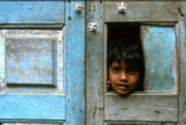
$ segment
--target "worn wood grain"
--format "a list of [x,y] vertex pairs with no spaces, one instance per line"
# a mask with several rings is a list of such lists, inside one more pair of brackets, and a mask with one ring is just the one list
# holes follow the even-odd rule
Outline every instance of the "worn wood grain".
[[180,15],[185,17],[186,15],[186,1],[180,1],[180,9],[179,7],[180,11]]
[[6,83],[5,80],[5,40],[3,36],[1,34],[0,36],[0,42],[1,40],[0,45],[0,61],[1,59],[0,64],[0,84],[1,82],[0,86],[0,90],[1,92],[4,88]]
[[[43,119],[43,122],[59,122],[63,123],[65,119],[65,96],[63,95],[40,95],[32,94],[28,95],[24,94],[0,94],[0,112],[1,110],[0,117],[0,121],[3,122],[21,122],[19,121],[25,122],[27,121],[32,122],[41,120],[40,123]],[[55,105],[55,106],[52,105],[56,104]]]
[[[17,85],[4,85],[3,88],[0,104],[1,104],[0,115],[1,122],[18,122],[16,123],[25,122],[37,123],[39,122],[44,124],[53,123],[64,123],[66,125],[83,125],[85,122],[85,112],[84,95],[85,91],[84,80],[85,80],[84,73],[84,60],[85,52],[84,54],[85,40],[85,15],[84,10],[78,14],[74,13],[75,1],[60,1],[56,0],[50,1],[39,1],[23,0],[19,1],[1,1],[0,6],[1,10],[0,25],[1,28],[10,28],[6,34],[8,38],[6,39],[1,33],[2,38],[0,42],[2,46],[1,57],[5,62],[5,55],[8,50],[7,56],[14,53],[13,49],[16,49],[16,55],[19,59],[25,59],[24,57],[20,58],[20,53],[17,53],[18,49],[22,53],[26,53],[27,63],[31,56],[39,56],[33,53],[45,50],[47,55],[46,62],[50,61],[48,68],[53,70],[52,74],[43,77],[45,80],[48,79],[45,85],[41,84],[43,80],[38,81],[34,79],[26,81],[27,85],[18,85],[15,81],[18,79],[14,79],[12,83]],[[28,84],[30,82],[35,84],[34,80],[41,85],[37,86]],[[50,82],[54,80],[53,88],[47,83]],[[29,64],[24,70],[25,72],[29,72]],[[56,32],[56,29],[59,34],[54,36],[51,34]],[[5,73],[6,68],[1,68],[1,72]],[[1,81],[3,81],[6,77],[3,73]],[[40,42],[43,43],[43,47],[39,48]],[[41,29],[42,32],[35,31],[34,29]],[[54,45],[54,40],[56,43],[56,36],[59,41]],[[18,48],[16,48],[19,40],[21,41]],[[64,32],[64,36],[62,34],[64,24],[65,22]],[[9,50],[2,48],[6,45]],[[80,2],[84,7],[84,0]],[[6,59],[11,62],[12,57]],[[1,66],[5,66],[7,68],[5,64],[1,62]],[[43,66],[47,67],[47,63],[39,66]],[[23,78],[21,77],[19,82],[23,82]],[[44,57],[45,53],[38,55]],[[14,77],[10,76],[8,81]],[[43,36],[43,32],[48,32],[45,34]],[[15,29],[19,29],[19,31],[15,31]],[[10,41],[5,43],[7,39]],[[27,44],[31,44],[30,48]],[[45,58],[42,61],[44,64]],[[18,72],[17,68],[15,72]],[[30,53],[29,49],[32,50]],[[11,36],[14,38],[9,38]]]
[[156,121],[169,122],[167,121],[176,122],[178,119],[178,100],[177,95],[164,95],[144,94],[135,94],[124,97],[125,96],[120,96],[116,94],[112,93],[109,93],[105,95],[105,120],[109,122],[110,121]]
[[180,72],[179,90],[180,94],[179,92],[179,121],[180,121],[179,125],[185,125],[186,123],[186,99],[185,95],[186,89],[185,91],[186,87],[186,75],[185,77],[186,71],[186,59],[185,61],[186,55],[186,40],[185,42],[186,36],[186,20],[185,16],[186,12],[186,6],[185,8],[186,2],[184,1],[182,1],[181,4],[181,9],[182,13],[181,11],[179,18],[179,22],[177,26],[177,36],[179,39],[179,54],[180,66],[179,64],[180,69],[178,70],[180,70],[179,74]]
[[[146,23],[146,28],[142,26],[141,32],[141,36],[142,42],[146,56],[146,66],[145,87],[146,85],[145,91],[151,93],[135,94],[125,97],[124,97],[111,93],[106,93],[104,100],[105,115],[104,119],[106,124],[111,125],[125,124],[123,125],[160,125],[164,124],[167,125],[176,125],[178,121],[179,107],[180,102],[178,104],[179,96],[177,95],[179,92],[179,82],[178,59],[179,59],[177,51],[179,41],[176,35],[177,31],[175,29],[176,23],[178,20],[177,2],[173,1],[165,1],[167,2],[159,1],[144,1],[138,2],[126,1],[127,5],[127,12],[124,14],[118,14],[117,8],[117,4],[123,1],[115,1],[109,0],[104,2],[104,8],[105,6],[104,15],[105,16],[104,21],[109,24],[109,23],[118,22],[141,22],[142,25]],[[155,78],[149,78],[150,75]],[[153,71],[157,71],[156,73],[152,73]],[[144,42],[149,41],[146,43]],[[154,64],[155,62],[156,66]]]
[[[1,104],[0,112],[1,110],[0,117],[0,121],[3,122],[54,122],[58,123],[59,122],[63,123],[66,115],[65,110],[65,95],[63,94],[64,90],[64,85],[62,82],[62,60],[63,54],[62,50],[63,48],[62,44],[63,40],[63,31],[54,30],[13,30],[0,30],[1,37],[0,41],[2,50],[1,58],[5,60],[1,62],[6,62],[2,70],[3,75],[7,77],[1,78],[2,84],[1,82],[0,106]],[[30,58],[32,54],[39,58],[39,56],[43,58],[37,68],[45,66],[56,70],[48,77],[56,77],[55,81],[49,81],[56,86],[52,88],[43,87],[45,88],[43,90],[41,86],[34,86],[31,81],[27,76],[23,78],[14,78],[16,75],[11,76],[9,71],[8,73],[8,68],[14,69],[14,73],[17,73],[17,75],[22,75],[23,72],[18,72],[21,70],[28,72],[33,69],[29,69],[32,63],[28,63]],[[20,70],[17,69],[19,65],[14,62],[13,58],[17,58],[20,60],[17,62],[23,62],[27,59],[25,67],[20,67],[19,66]],[[15,86],[13,87],[7,84],[11,79]],[[35,81],[34,84],[42,85],[42,78],[41,81]],[[24,83],[28,86],[23,86],[17,85]],[[52,63],[46,63],[47,65],[42,64],[48,61]],[[55,46],[53,46],[53,41],[55,41]],[[43,77],[41,74],[37,77]],[[36,73],[32,74],[33,75],[39,75]],[[55,107],[51,106],[56,103]],[[36,55],[41,52],[42,54]],[[34,60],[33,63],[38,61]],[[7,64],[11,62],[13,64]],[[11,65],[15,65],[12,68]],[[45,70],[42,72],[46,72]],[[22,80],[26,80],[26,82]]]
[[[6,49],[2,49],[6,55],[1,54],[1,58],[4,59],[4,69],[4,74],[1,74],[7,77],[5,78],[1,78],[2,82],[4,80],[1,85],[2,89],[0,90],[4,92],[15,93],[13,92],[20,93],[39,92],[43,91],[48,92],[53,88],[52,92],[53,94],[55,89],[55,91],[62,92],[64,88],[62,81],[62,73],[63,75],[62,67],[63,51],[62,53],[63,47],[63,32],[58,30],[44,30],[46,31],[40,30],[1,30],[0,32],[2,39],[1,40],[2,46]],[[41,86],[45,88],[45,91],[38,87]],[[50,85],[52,87],[46,88],[46,87]]]
[[130,121],[132,122],[110,122],[106,125],[177,125],[177,123],[175,122],[154,122],[150,121],[142,122],[134,121]]
[[175,34],[175,28],[166,26],[167,27],[157,26],[142,26],[141,29],[141,38],[144,51],[145,59],[145,91],[151,92],[168,93],[178,93],[178,75],[177,68],[178,62],[177,51],[177,46],[176,42],[177,40]]
[[[186,73],[185,70],[186,72],[186,59],[185,61],[186,55],[186,40],[185,42],[186,36],[186,15],[183,15],[185,16],[180,17],[182,16],[179,17],[180,19],[178,27],[179,31],[178,29],[178,37],[180,40],[179,50],[180,54],[180,77],[181,75],[180,80],[181,84],[180,89],[181,94],[186,94],[186,89],[185,91],[186,83],[185,85],[186,78],[184,74]],[[181,4],[183,8],[184,6],[183,12],[186,14],[186,2],[185,1]]]
[[64,124],[51,123],[4,123],[1,125],[62,125]]
[[86,13],[87,11],[86,20],[87,20],[86,27],[88,24],[93,22],[97,24],[97,31],[95,32],[89,32],[87,27],[86,38],[86,124],[89,125],[99,125],[103,124],[103,98],[104,90],[103,92],[104,82],[104,69],[103,71],[104,63],[104,57],[103,53],[105,48],[104,49],[103,32],[103,4],[101,4],[99,0],[95,0],[97,1],[87,1],[86,7],[87,5]]
[[[84,125],[85,123],[85,10],[83,9],[81,13],[76,14],[74,8],[77,1],[67,1],[65,5],[66,9],[65,27],[64,40],[64,61],[63,59],[64,65],[64,83],[66,84],[65,88],[67,89],[65,91],[66,95],[66,118],[65,125]],[[81,4],[84,9],[85,5],[85,2],[86,1],[82,0],[77,3]]]
[[177,2],[175,1],[134,1],[125,1],[125,2],[127,5],[126,13],[122,14],[119,14],[118,11],[118,4],[124,1],[120,0],[115,1],[111,0],[106,0],[104,3],[105,8],[104,13],[105,19],[104,17],[105,22],[176,22],[178,19],[178,9]]
[[6,80],[7,84],[22,84],[27,85],[25,84],[32,85],[30,84],[55,85],[54,81],[56,81],[56,79],[54,76],[54,72],[56,72],[54,68],[55,66],[56,68],[56,61],[54,61],[54,55],[55,57],[54,51],[56,51],[54,46],[56,46],[54,40],[50,39],[38,39],[34,38],[30,39],[26,39],[22,38],[22,39],[17,38],[19,39],[14,38],[16,39],[6,39],[5,43],[6,45]]
[[9,1],[1,1],[0,4],[1,11],[0,12],[0,24],[62,24],[64,23],[65,15],[65,11],[64,1],[41,1],[22,0],[20,1],[11,1],[7,0]]

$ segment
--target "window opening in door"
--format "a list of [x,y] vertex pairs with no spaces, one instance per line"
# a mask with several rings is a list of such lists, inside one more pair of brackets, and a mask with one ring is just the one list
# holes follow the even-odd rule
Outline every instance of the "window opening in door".
[[135,91],[143,91],[144,89],[143,85],[144,83],[144,57],[143,50],[140,39],[140,25],[138,24],[108,24],[108,30],[107,43],[108,41],[107,48],[107,90],[110,91],[115,91],[116,93],[126,95],[131,93]]

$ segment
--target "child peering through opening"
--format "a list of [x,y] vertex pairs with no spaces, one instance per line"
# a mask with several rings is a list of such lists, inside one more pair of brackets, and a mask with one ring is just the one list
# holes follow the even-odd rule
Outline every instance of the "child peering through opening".
[[109,91],[114,91],[119,94],[126,95],[130,94],[135,91],[139,91],[143,90],[144,72],[144,60],[142,48],[141,44],[139,40],[140,39],[130,38],[123,38],[118,41],[114,41],[109,43],[108,48],[107,67],[108,76],[107,83],[107,87]]

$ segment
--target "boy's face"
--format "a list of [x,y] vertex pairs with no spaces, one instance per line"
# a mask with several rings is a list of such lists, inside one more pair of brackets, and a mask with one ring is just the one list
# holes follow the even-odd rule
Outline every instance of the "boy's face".
[[108,82],[111,86],[114,91],[119,94],[129,94],[134,91],[134,90],[136,87],[138,83],[139,75],[139,70],[136,68],[135,67],[129,68],[123,60],[121,60],[120,64],[117,62],[111,62],[113,63],[109,66],[108,77]]

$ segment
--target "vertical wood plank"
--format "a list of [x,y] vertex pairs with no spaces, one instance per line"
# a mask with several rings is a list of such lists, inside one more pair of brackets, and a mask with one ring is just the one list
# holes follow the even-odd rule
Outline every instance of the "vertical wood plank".
[[65,32],[64,53],[64,83],[66,83],[66,120],[65,125],[84,125],[85,123],[85,94],[85,79],[84,75],[85,69],[84,71],[85,65],[84,57],[85,55],[85,28],[84,30],[85,24],[85,10],[83,9],[81,13],[75,13],[75,4],[78,3],[82,5],[85,9],[85,4],[84,0],[78,1],[69,1],[67,0],[65,6],[66,4],[66,18],[65,22],[66,22],[65,28]]
[[[87,11],[86,21],[87,19],[86,26],[87,31],[86,34],[86,103],[86,124],[89,125],[100,125],[104,124],[103,105],[103,99],[104,91],[103,92],[104,83],[103,81],[104,75],[103,65],[104,61],[103,57],[104,57],[103,53],[105,48],[103,47],[104,43],[103,36],[103,4],[99,2],[101,1],[100,0],[96,0],[92,1],[87,1],[86,7],[87,5],[86,13]],[[88,29],[88,24],[93,22],[97,24],[97,31],[93,32],[89,32]]]
[[0,64],[0,84],[1,82],[0,87],[0,91],[4,89],[5,85],[5,40],[1,34],[0,36],[0,61],[1,59]]
[[179,84],[180,82],[179,89],[179,121],[180,121],[179,125],[185,125],[186,123],[186,96],[185,98],[186,91],[185,93],[186,85],[186,64],[185,66],[186,62],[186,3],[185,1],[181,1],[183,2],[180,2],[181,12],[179,16],[179,21],[177,27],[177,36],[179,40],[179,57],[180,63],[179,67],[180,79]]

